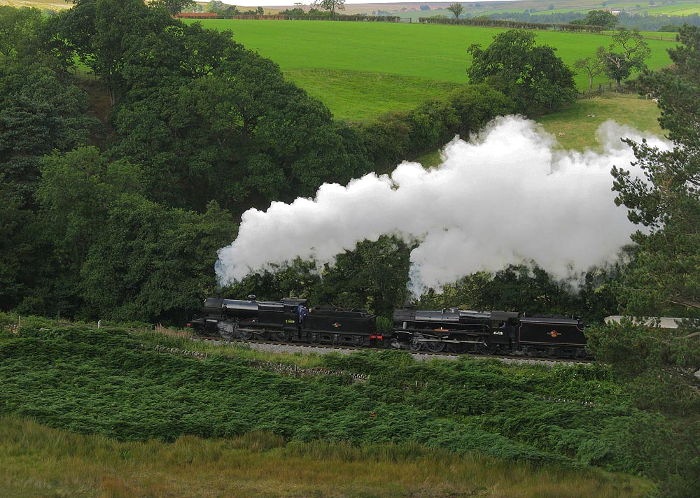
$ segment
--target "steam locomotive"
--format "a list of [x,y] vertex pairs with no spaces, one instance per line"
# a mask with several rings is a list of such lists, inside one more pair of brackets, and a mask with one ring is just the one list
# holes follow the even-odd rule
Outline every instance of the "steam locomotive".
[[494,354],[512,354],[543,357],[588,358],[583,322],[576,319],[553,317],[527,317],[515,312],[495,311],[481,312],[456,309],[430,310],[396,309],[393,314],[393,326],[390,334],[378,332],[376,317],[364,311],[346,310],[325,306],[309,308],[305,299],[284,299],[280,301],[257,301],[253,295],[246,300],[211,298],[205,300],[201,316],[188,323],[200,335],[221,337],[227,340],[268,340],[317,344],[359,346],[405,349],[415,351]]

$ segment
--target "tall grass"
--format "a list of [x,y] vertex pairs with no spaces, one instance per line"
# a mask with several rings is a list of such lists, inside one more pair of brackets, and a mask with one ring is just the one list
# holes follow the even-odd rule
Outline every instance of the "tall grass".
[[94,496],[117,497],[148,496],[273,496],[288,497],[435,496],[542,497],[548,496],[589,497],[643,496],[652,489],[650,483],[639,478],[588,470],[583,471],[541,468],[472,455],[458,457],[441,450],[431,450],[414,444],[355,446],[322,442],[285,444],[279,437],[266,433],[256,433],[228,439],[203,440],[192,436],[184,436],[169,444],[155,441],[119,442],[100,436],[84,436],[44,427],[33,422],[3,416],[0,420],[0,495],[16,497],[31,496]]

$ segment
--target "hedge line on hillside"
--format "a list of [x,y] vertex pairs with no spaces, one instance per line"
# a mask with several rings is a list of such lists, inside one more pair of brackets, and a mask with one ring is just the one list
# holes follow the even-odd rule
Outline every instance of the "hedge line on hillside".
[[465,139],[472,133],[477,131],[495,117],[515,112],[515,103],[502,93],[486,85],[466,85],[462,88],[454,91],[444,99],[428,101],[413,110],[405,112],[393,112],[382,115],[374,122],[360,126],[360,136],[371,160],[376,166],[376,172],[386,172],[403,160],[415,158],[420,155],[440,148],[457,135]]

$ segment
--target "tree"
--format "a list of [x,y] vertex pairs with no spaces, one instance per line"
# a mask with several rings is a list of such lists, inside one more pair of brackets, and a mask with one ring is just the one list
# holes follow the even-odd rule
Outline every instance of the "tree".
[[622,81],[628,78],[632,73],[636,71],[640,72],[646,68],[645,60],[649,57],[651,51],[646,42],[638,31],[634,30],[621,29],[616,34],[612,36],[612,42],[607,49],[603,47],[599,47],[596,55],[606,75],[615,81],[620,88]]
[[674,65],[656,72],[643,73],[640,79],[640,87],[643,92],[652,97],[663,97],[657,99],[661,112],[660,125],[669,132],[669,138],[679,142],[696,146],[699,139],[696,126],[687,126],[687,123],[697,124],[697,118],[700,114],[700,101],[697,97],[700,92],[700,34],[697,27],[684,26],[680,29],[678,37],[681,44],[675,48],[669,49],[669,53]]
[[319,8],[330,12],[331,16],[334,17],[336,9],[339,10],[344,10],[345,0],[315,0],[312,5]]
[[87,116],[87,94],[50,68],[29,60],[23,59],[0,66],[0,182],[10,184],[21,201],[23,207],[34,206],[33,196],[39,176],[39,159],[53,150],[67,151],[86,142],[95,121]]
[[513,101],[501,92],[484,84],[464,86],[452,92],[449,96],[449,100],[459,123],[454,132],[465,138],[471,133],[479,130],[495,117],[514,113],[515,108]]
[[6,6],[0,6],[0,54],[6,58],[16,55],[31,43],[31,41],[37,37],[38,30],[42,23],[42,14],[40,10],[35,8],[17,8]]
[[612,29],[617,24],[618,20],[617,16],[608,11],[602,10],[590,10],[585,18],[573,21],[569,24],[576,24],[594,26],[600,26],[607,29]]
[[454,137],[454,131],[460,123],[453,107],[449,102],[438,100],[433,101],[426,101],[410,112],[409,117],[409,121],[411,128],[409,139],[411,144],[418,150],[433,150],[440,147]]
[[15,308],[27,291],[27,279],[23,277],[28,267],[33,261],[34,245],[28,236],[26,227],[32,223],[35,214],[27,209],[22,209],[21,200],[8,183],[0,182],[0,310],[9,310]]
[[630,287],[635,290],[626,294],[629,311],[636,313],[660,312],[672,308],[700,315],[700,278],[698,270],[700,266],[700,151],[700,125],[698,119],[700,60],[700,32],[697,27],[687,27],[682,30],[680,47],[668,51],[675,65],[656,73],[646,73],[640,79],[642,91],[653,94],[658,100],[662,111],[660,124],[667,129],[674,146],[672,150],[664,151],[650,146],[645,142],[638,143],[627,141],[633,146],[638,165],[644,173],[644,178],[634,177],[625,169],[615,167],[612,172],[615,179],[613,187],[618,193],[616,203],[628,207],[630,221],[647,227],[648,233],[636,233],[633,237],[639,249],[633,270],[630,274]]
[[88,318],[185,321],[188,312],[196,307],[202,296],[213,291],[215,284],[212,268],[216,259],[216,250],[230,240],[234,227],[231,214],[210,203],[203,214],[163,206],[145,198],[144,174],[140,168],[125,161],[110,161],[94,147],[78,148],[67,154],[54,154],[44,158],[39,196],[42,205],[43,235],[50,250],[42,256],[50,262],[40,276],[46,276],[56,289],[39,289],[39,296],[49,296],[43,303],[33,299],[34,310],[26,304],[24,310],[66,314]]
[[464,9],[463,5],[459,3],[454,3],[447,7],[447,10],[454,14],[456,20],[461,15]]
[[555,53],[555,49],[549,46],[535,46],[535,33],[523,30],[510,30],[497,35],[489,47],[483,50],[479,45],[471,45],[468,50],[472,57],[472,63],[467,72],[471,82],[476,83],[486,82],[513,99],[519,112],[528,113],[538,113],[555,110],[575,99],[576,90],[572,72]]
[[111,102],[114,106],[127,90],[123,78],[123,68],[126,56],[134,44],[141,43],[142,38],[152,33],[159,33],[165,31],[167,27],[177,23],[164,8],[147,8],[142,0],[76,0],[74,7],[58,15],[55,23],[56,37],[64,41],[71,50],[89,67],[99,76],[109,92]]
[[633,177],[628,170],[616,167],[611,171],[615,179],[613,188],[617,193],[616,204],[627,206],[629,220],[648,228],[646,233],[638,232],[632,237],[638,245],[637,256],[630,272],[624,294],[628,312],[636,314],[649,314],[675,310],[700,316],[700,195],[700,122],[698,118],[700,59],[700,32],[697,27],[683,29],[681,39],[682,47],[668,50],[675,66],[657,73],[644,74],[640,81],[642,89],[657,98],[662,109],[661,125],[668,129],[674,146],[670,151],[660,150],[647,144],[628,141],[634,150],[638,165],[644,173],[644,178]]
[[[617,192],[616,203],[627,207],[629,220],[645,228],[631,236],[637,244],[633,259],[621,283],[619,296],[626,313],[633,316],[677,316],[690,318],[676,332],[636,326],[630,321],[588,332],[590,347],[597,358],[612,365],[615,373],[629,386],[632,400],[642,409],[663,413],[669,418],[667,436],[651,431],[644,443],[654,451],[641,459],[647,474],[659,481],[659,493],[664,496],[693,496],[697,489],[697,477],[700,473],[697,443],[700,433],[697,415],[700,411],[699,381],[693,374],[700,362],[700,202],[700,28],[684,26],[679,33],[680,46],[668,50],[674,65],[655,73],[643,72],[638,81],[641,92],[656,97],[663,112],[659,121],[673,143],[671,150],[661,150],[644,142],[625,141],[633,147],[637,163],[643,174],[637,177],[621,166],[613,168],[613,189]],[[659,458],[657,449],[672,446],[674,450]]]
[[587,74],[589,82],[589,90],[591,90],[593,86],[593,78],[603,73],[603,67],[597,57],[587,57],[575,61],[574,66],[575,68],[583,71]]
[[151,6],[163,8],[168,11],[169,14],[173,16],[181,12],[186,8],[190,8],[195,6],[196,4],[195,0],[152,0],[150,3]]
[[215,277],[212,271],[217,255],[216,251],[230,239],[233,226],[231,215],[212,202],[203,214],[177,209],[171,209],[147,200],[141,196],[124,194],[112,199],[99,236],[91,246],[80,270],[82,296],[85,301],[91,317],[101,317],[119,320],[165,321],[183,323],[201,301],[202,296],[211,294],[216,286]]
[[333,266],[324,268],[321,281],[313,293],[316,302],[331,303],[344,308],[364,309],[381,316],[390,317],[394,308],[404,305],[408,297],[407,285],[409,272],[411,247],[401,240],[392,236],[382,236],[376,241],[362,241],[352,250],[338,255]]

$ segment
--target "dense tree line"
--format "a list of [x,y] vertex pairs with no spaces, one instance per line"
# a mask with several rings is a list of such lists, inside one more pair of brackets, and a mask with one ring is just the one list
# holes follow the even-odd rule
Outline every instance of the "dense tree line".
[[[442,101],[430,102],[410,112],[387,116],[369,125],[351,125],[335,121],[326,107],[286,80],[276,65],[234,42],[231,32],[207,31],[197,24],[184,25],[170,15],[188,2],[126,0],[76,0],[72,9],[45,18],[37,9],[0,8],[0,74],[0,199],[0,308],[30,313],[76,317],[182,321],[198,307],[201,297],[216,290],[213,268],[217,250],[235,237],[235,220],[248,207],[266,208],[272,200],[290,201],[299,196],[311,196],[323,182],[346,182],[374,169],[387,170],[400,161],[440,146],[457,134],[468,135],[496,115],[513,111],[510,100],[495,90],[469,86]],[[385,312],[404,297],[405,280],[387,295],[373,294],[365,287],[342,292],[329,271],[317,299]],[[361,247],[348,258],[360,267],[348,273],[365,274],[372,263]],[[278,287],[277,298],[286,290]]]
[[[198,24],[184,25],[170,16],[177,3],[103,0],[76,0],[74,8],[46,19],[33,9],[4,9],[0,21],[7,27],[0,38],[3,59],[0,122],[1,228],[0,307],[53,315],[179,321],[196,307],[200,298],[216,289],[212,268],[218,248],[233,240],[237,216],[250,207],[266,208],[271,201],[312,195],[320,184],[330,181],[344,183],[369,171],[387,172],[399,161],[436,149],[456,135],[466,137],[497,115],[515,112],[540,113],[568,102],[573,96],[571,74],[548,46],[536,46],[532,34],[516,30],[500,35],[488,49],[472,48],[475,63],[469,71],[474,84],[408,112],[390,113],[368,124],[354,125],[334,121],[327,108],[284,79],[278,67],[234,42],[231,33],[206,31]],[[318,276],[305,269],[307,287],[293,283],[294,267],[286,285],[273,275],[254,276],[240,287],[271,298],[294,294],[386,314],[406,299],[408,246],[392,238],[362,245]],[[391,252],[401,271],[388,285],[377,280],[376,262]],[[537,287],[538,270],[509,269],[491,277],[495,283],[514,271],[516,285]],[[583,294],[573,300],[542,303],[544,312],[583,311]],[[520,306],[516,302],[488,297],[487,285],[481,297],[448,303],[506,307]],[[372,284],[340,284],[342,276],[365,275]],[[108,118],[99,122],[94,116],[95,100],[108,107]],[[593,315],[614,308],[605,295]],[[91,71],[92,76],[76,71],[76,61]]]
[[[251,206],[266,207],[271,200],[288,200],[313,193],[323,181],[345,181],[372,169],[356,131],[333,121],[327,108],[284,80],[278,67],[232,41],[231,33],[216,33],[175,21],[160,2],[147,7],[142,1],[78,0],[73,8],[45,20],[35,9],[5,10],[3,20],[14,28],[3,33],[2,85],[0,119],[2,254],[0,273],[0,302],[3,309],[16,307],[23,312],[68,316],[184,320],[205,293],[213,292],[215,252],[235,235],[234,216]],[[103,124],[90,115],[85,87],[90,77],[75,76],[74,60],[86,65],[99,79],[99,85],[92,87],[90,98],[107,100],[110,118]],[[100,149],[90,146],[96,136],[108,136]]]
[[661,482],[663,496],[692,496],[697,492],[700,463],[697,457],[697,441],[700,436],[700,402],[697,395],[698,379],[693,374],[700,364],[700,187],[700,46],[700,28],[686,26],[680,30],[681,46],[668,50],[674,65],[656,73],[646,72],[639,79],[640,90],[658,99],[662,113],[660,122],[673,144],[672,150],[662,151],[647,144],[627,141],[633,146],[638,163],[644,172],[644,178],[634,177],[625,168],[615,167],[612,171],[618,204],[627,207],[629,219],[644,228],[633,235],[635,256],[621,280],[618,294],[624,310],[632,316],[656,316],[663,315],[688,317],[676,333],[640,326],[630,321],[591,332],[591,347],[598,358],[611,364],[619,377],[633,389],[636,406],[671,417],[672,425],[662,430],[654,425],[631,437],[640,447],[645,465],[641,470]]

